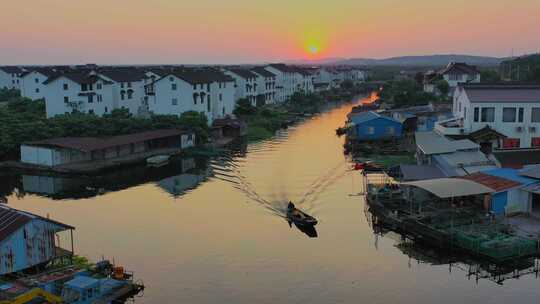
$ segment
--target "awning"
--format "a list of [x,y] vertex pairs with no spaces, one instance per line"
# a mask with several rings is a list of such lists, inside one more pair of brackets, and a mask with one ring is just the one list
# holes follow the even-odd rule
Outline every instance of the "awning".
[[538,184],[533,184],[525,187],[521,189],[524,191],[537,194],[540,194],[540,183],[536,183]]
[[490,193],[494,192],[494,190],[478,183],[468,180],[457,178],[439,178],[437,179],[433,179],[402,183],[402,185],[412,186],[423,189],[435,195],[440,198],[446,198],[466,196]]

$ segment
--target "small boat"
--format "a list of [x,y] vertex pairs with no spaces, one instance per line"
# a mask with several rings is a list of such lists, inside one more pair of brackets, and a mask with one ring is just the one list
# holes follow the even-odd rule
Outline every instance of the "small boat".
[[292,202],[289,202],[289,204],[287,208],[287,214],[286,214],[288,221],[293,222],[295,225],[300,226],[315,226],[318,222],[315,218],[296,208]]
[[165,165],[169,163],[170,156],[168,155],[159,155],[151,157],[150,157],[146,159],[147,165],[153,167],[160,167]]

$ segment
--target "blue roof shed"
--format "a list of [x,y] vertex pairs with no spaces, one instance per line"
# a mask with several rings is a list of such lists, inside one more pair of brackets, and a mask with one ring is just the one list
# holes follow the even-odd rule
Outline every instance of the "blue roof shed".
[[354,134],[359,141],[374,140],[379,140],[396,138],[400,138],[402,134],[402,124],[392,118],[378,114],[372,111],[352,113],[349,118],[351,123],[354,125]]

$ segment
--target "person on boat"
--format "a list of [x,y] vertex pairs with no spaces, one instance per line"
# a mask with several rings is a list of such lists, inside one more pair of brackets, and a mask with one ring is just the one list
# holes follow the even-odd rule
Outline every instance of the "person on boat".
[[293,201],[289,201],[287,208],[289,212],[290,211],[291,211],[295,209],[295,205],[291,202]]

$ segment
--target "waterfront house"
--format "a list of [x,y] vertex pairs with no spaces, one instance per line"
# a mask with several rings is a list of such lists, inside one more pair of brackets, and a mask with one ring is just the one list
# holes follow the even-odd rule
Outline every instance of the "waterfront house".
[[448,177],[467,175],[476,172],[496,168],[496,164],[480,151],[480,145],[467,139],[454,140],[441,135],[433,131],[428,132],[415,132],[416,152],[416,157],[418,165],[432,165],[437,167]]
[[[0,275],[15,273],[36,266],[44,265],[55,259],[72,256],[73,252],[73,236],[72,232],[75,228],[71,226],[43,217],[27,212],[11,208],[5,205],[0,205]],[[70,250],[60,248],[57,239],[57,234],[67,230],[71,231],[71,246]]]
[[99,138],[91,137],[72,137],[56,138],[30,142],[21,145],[21,162],[31,164],[52,167],[60,165],[83,162],[100,161],[106,160],[165,149],[183,149],[191,147],[195,145],[195,136],[193,132],[174,129],[157,130],[125,135]]
[[454,90],[458,85],[470,83],[479,83],[481,79],[480,77],[480,73],[476,66],[469,65],[465,63],[457,62],[450,62],[446,67],[441,70],[437,72],[430,72],[426,73],[424,80],[424,92],[434,93],[438,94],[436,87],[437,82],[441,80],[445,80],[449,85],[450,89],[449,93],[452,94]]
[[246,69],[236,68],[231,68],[224,70],[224,73],[234,79],[235,94],[234,98],[236,102],[240,99],[246,99],[254,106],[260,105],[264,104],[265,100],[257,100],[259,82],[257,81],[258,75]]
[[264,67],[265,69],[276,76],[276,83],[275,87],[276,93],[276,102],[282,102],[287,101],[293,95],[294,91],[294,77],[295,71],[288,66],[284,64],[272,64]]
[[22,97],[28,98],[32,100],[37,100],[45,98],[45,93],[46,85],[44,84],[46,80],[50,78],[59,73],[59,72],[54,69],[50,68],[36,68],[28,70],[22,73],[20,77],[20,92]]
[[210,125],[215,118],[222,118],[232,114],[236,104],[235,96],[234,79],[220,71],[209,68],[193,69],[182,68],[168,71],[166,75],[156,81],[153,85],[153,101],[149,101],[149,110],[155,114],[168,114],[180,116],[183,112],[194,111],[204,113],[208,119]]
[[250,70],[257,75],[258,75],[257,80],[258,85],[257,88],[257,100],[264,99],[264,104],[270,104],[275,102],[276,94],[276,75],[268,71],[262,67],[255,67]]
[[[460,177],[465,179],[474,181],[493,189],[491,197],[490,210],[497,215],[506,215],[520,213],[527,213],[531,212],[533,207],[532,192],[527,190],[530,185],[538,184],[537,180],[523,176],[520,176],[518,171],[513,169],[492,169]],[[535,210],[539,207],[535,205]]]
[[469,135],[482,129],[489,128],[491,136],[479,143],[484,146],[486,150],[499,149],[540,148],[540,85],[464,85],[456,87],[453,103],[453,119],[437,123],[435,129],[442,134],[452,136]]
[[7,89],[15,89],[19,90],[20,88],[20,76],[23,72],[24,71],[20,68],[15,66],[0,66],[0,89],[4,88]]
[[143,70],[132,68],[107,68],[94,71],[91,74],[96,74],[111,84],[112,94],[112,103],[113,109],[127,109],[133,115],[142,115],[147,112],[148,108],[145,97],[146,95],[144,90],[147,76]]
[[402,124],[399,122],[389,117],[381,115],[372,111],[365,112],[354,112],[349,114],[349,123],[353,125],[351,134],[357,141],[376,140],[383,140],[400,138],[402,134]]
[[69,72],[57,74],[48,78],[44,83],[46,114],[48,118],[58,115],[79,112],[93,114],[100,116],[109,113],[114,109],[113,98],[113,83],[110,81],[98,75],[91,75],[87,72],[83,71],[71,71]]

